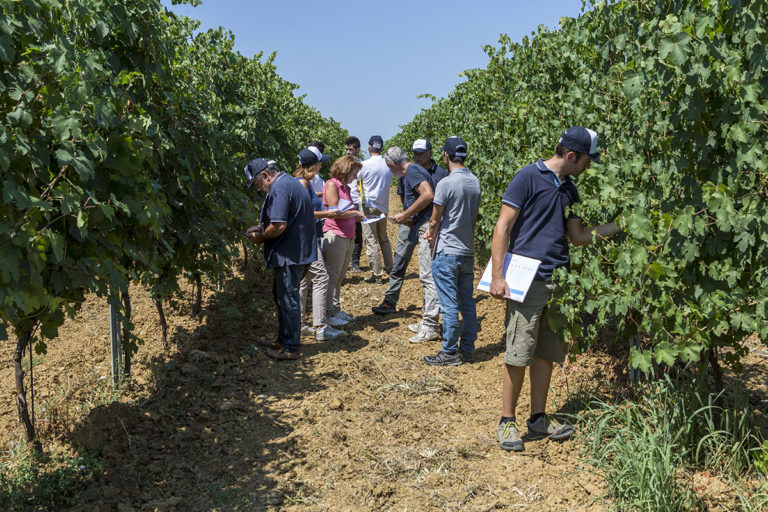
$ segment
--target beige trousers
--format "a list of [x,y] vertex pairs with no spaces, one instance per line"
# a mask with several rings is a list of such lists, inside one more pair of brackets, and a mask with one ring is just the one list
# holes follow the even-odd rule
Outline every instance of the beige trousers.
[[[366,251],[369,265],[373,275],[381,277],[383,273],[388,275],[392,269],[393,261],[393,257],[391,245],[387,233],[387,217],[383,219],[373,223],[362,225],[363,235],[366,246]],[[367,217],[375,217],[384,213],[376,208],[364,206],[363,210]]]
[[341,237],[330,231],[325,232],[321,243],[323,256],[329,278],[327,304],[326,311],[328,318],[341,310],[340,299],[340,288],[345,276],[354,248],[354,239]]

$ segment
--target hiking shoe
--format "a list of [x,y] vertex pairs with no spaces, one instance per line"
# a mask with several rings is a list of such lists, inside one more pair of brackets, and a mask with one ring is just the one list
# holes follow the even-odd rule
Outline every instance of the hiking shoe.
[[316,340],[320,341],[337,339],[343,337],[347,335],[347,333],[341,330],[335,328],[329,325],[327,325],[317,329],[315,335]]
[[413,332],[416,333],[418,333],[421,329],[422,324],[420,320],[418,323],[410,324],[408,325],[408,329]]
[[352,263],[349,268],[349,272],[356,273],[360,273],[361,271],[359,264]]
[[266,355],[273,359],[280,360],[295,360],[299,359],[300,355],[300,351],[286,351],[283,347],[279,350],[269,348],[265,350]]
[[264,348],[278,350],[282,349],[282,345],[281,345],[276,341],[272,341],[268,340],[265,338],[264,340],[260,339],[256,342],[259,346]]
[[524,450],[524,444],[519,432],[519,427],[514,420],[510,421],[500,422],[498,426],[498,438],[500,446],[503,450],[510,451],[514,451],[518,452]]
[[440,336],[438,332],[428,328],[422,326],[418,333],[409,339],[409,342],[414,343],[418,343],[436,340],[439,339]]
[[384,301],[381,305],[372,308],[373,313],[381,315],[392,314],[397,312],[396,307]]
[[459,355],[462,362],[467,363],[474,363],[475,361],[474,356],[474,352],[467,352],[461,349],[459,349]]
[[312,327],[308,325],[303,325],[301,329],[301,335],[304,336],[314,335],[316,330]]
[[355,320],[355,317],[343,311],[339,311],[334,315],[348,322],[351,322]]
[[551,419],[547,416],[542,416],[533,422],[527,421],[528,433],[528,438],[535,439],[549,438],[557,441],[566,439],[574,433],[574,427],[569,424],[560,423],[554,418]]
[[341,327],[347,325],[349,322],[341,318],[338,314],[334,314],[327,318],[326,321],[327,324],[333,327]]
[[383,282],[382,277],[373,275],[369,277],[362,280],[367,283],[380,285],[384,283]]
[[457,366],[461,365],[463,361],[460,357],[458,352],[450,353],[442,350],[433,356],[424,356],[423,361],[430,366]]

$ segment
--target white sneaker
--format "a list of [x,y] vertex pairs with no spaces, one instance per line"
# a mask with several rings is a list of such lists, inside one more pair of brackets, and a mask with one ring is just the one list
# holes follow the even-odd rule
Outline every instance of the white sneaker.
[[343,311],[336,312],[336,316],[348,322],[351,322],[355,320],[355,317]]
[[430,329],[426,328],[422,327],[417,334],[408,340],[412,343],[418,343],[436,340],[440,337],[439,333],[437,331]]
[[337,313],[327,318],[326,321],[327,324],[333,327],[341,327],[346,325],[350,322],[341,318]]
[[348,334],[341,330],[335,328],[329,325],[327,325],[317,329],[315,336],[317,341],[331,340],[346,336]]
[[308,335],[314,335],[315,333],[315,329],[308,325],[302,325],[301,331],[301,335],[303,336]]
[[421,329],[422,324],[420,320],[418,323],[410,324],[408,325],[408,329],[413,332],[416,333],[418,333]]

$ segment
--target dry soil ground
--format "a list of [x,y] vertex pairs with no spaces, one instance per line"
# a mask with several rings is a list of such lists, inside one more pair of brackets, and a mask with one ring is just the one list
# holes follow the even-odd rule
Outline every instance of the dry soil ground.
[[[191,510],[426,510],[595,511],[607,508],[605,483],[582,464],[579,439],[559,443],[544,441],[528,442],[524,453],[514,454],[498,449],[495,430],[500,413],[500,378],[502,367],[503,305],[480,291],[475,295],[481,324],[476,363],[452,368],[430,368],[420,358],[438,351],[439,342],[410,345],[407,325],[418,320],[423,296],[413,258],[397,314],[383,318],[372,314],[370,307],[379,303],[386,286],[363,283],[364,274],[348,274],[342,297],[344,309],[358,318],[349,327],[349,339],[322,343],[306,336],[300,361],[272,362],[256,344],[257,338],[273,336],[276,322],[271,297],[271,277],[256,261],[224,283],[221,293],[206,289],[203,314],[197,318],[191,317],[191,289],[169,312],[171,351],[163,351],[155,308],[144,289],[131,288],[136,333],[146,341],[136,358],[133,381],[116,394],[109,384],[108,314],[104,299],[90,297],[75,320],[68,321],[43,357],[35,358],[37,425],[46,447],[84,448],[100,455],[104,470],[87,484],[73,510]],[[577,411],[583,390],[610,393],[626,383],[625,359],[598,349],[555,368],[549,410]],[[0,379],[5,398],[0,404],[0,441],[7,449],[23,437],[13,404],[12,342],[0,344],[0,359],[5,362]],[[765,407],[765,349],[763,355],[753,355],[747,374],[751,386],[760,393]],[[518,415],[528,415],[527,388]]]

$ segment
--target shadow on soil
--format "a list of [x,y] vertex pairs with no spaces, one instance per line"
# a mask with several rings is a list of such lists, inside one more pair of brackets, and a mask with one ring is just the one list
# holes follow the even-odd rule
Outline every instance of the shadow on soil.
[[308,359],[320,352],[341,350],[356,351],[367,343],[354,335],[342,341],[318,342],[305,336],[302,360],[276,362],[268,358],[255,342],[259,336],[272,336],[276,329],[276,318],[271,296],[271,274],[251,268],[245,281],[232,280],[205,305],[202,319],[192,331],[177,327],[169,341],[178,349],[169,357],[157,357],[152,360],[153,391],[147,398],[131,403],[115,403],[93,409],[68,440],[103,459],[104,471],[85,491],[86,501],[72,510],[115,510],[122,503],[121,510],[190,510],[250,510],[277,507],[302,498],[301,484],[291,488],[281,487],[272,475],[290,473],[307,455],[298,447],[292,435],[302,396],[325,389],[323,380],[336,378],[330,374],[311,381],[307,373]]

